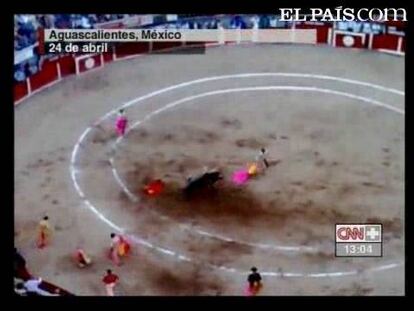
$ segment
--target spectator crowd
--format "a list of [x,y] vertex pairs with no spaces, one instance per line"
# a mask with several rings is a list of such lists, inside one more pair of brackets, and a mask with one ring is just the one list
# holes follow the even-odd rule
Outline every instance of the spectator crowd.
[[39,15],[18,14],[14,16],[14,46],[15,54],[26,48],[34,49],[33,55],[22,62],[15,64],[14,73],[14,77],[17,82],[24,81],[27,77],[32,75],[40,70],[41,59],[39,54],[36,51],[35,46],[38,40],[39,29],[44,28],[57,28],[88,29],[94,28],[94,25],[98,23],[103,23],[124,18],[130,15],[126,14],[55,14]]
[[37,15],[19,14],[14,16],[14,34],[15,32],[14,49],[17,51],[29,46],[35,44],[38,38],[37,31],[40,28],[61,28],[84,29],[93,29],[95,24],[121,19],[130,15],[126,14],[59,14]]

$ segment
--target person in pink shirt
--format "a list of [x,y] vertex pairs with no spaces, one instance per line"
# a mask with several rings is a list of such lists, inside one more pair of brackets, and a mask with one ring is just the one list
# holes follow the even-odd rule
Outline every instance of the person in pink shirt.
[[116,130],[119,136],[124,136],[128,123],[128,121],[125,115],[124,109],[120,109],[116,120]]

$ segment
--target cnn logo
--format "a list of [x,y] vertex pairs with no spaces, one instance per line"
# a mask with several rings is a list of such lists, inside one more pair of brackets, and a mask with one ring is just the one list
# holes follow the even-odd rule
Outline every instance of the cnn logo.
[[363,241],[365,238],[365,228],[363,227],[342,227],[337,230],[337,239],[344,241]]

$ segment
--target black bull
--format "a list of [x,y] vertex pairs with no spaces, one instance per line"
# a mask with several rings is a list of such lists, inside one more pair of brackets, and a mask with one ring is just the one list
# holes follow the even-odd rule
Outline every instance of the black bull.
[[189,180],[186,186],[183,190],[186,197],[190,196],[195,193],[199,191],[213,187],[216,182],[222,179],[223,179],[223,177],[220,172],[215,171],[213,172],[208,172],[201,175],[193,179]]

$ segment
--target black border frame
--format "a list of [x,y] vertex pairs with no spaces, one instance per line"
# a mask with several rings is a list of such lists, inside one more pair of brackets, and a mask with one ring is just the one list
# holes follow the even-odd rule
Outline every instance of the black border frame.
[[[406,103],[411,100],[410,85],[411,81],[408,77],[410,72],[411,54],[413,49],[411,42],[411,18],[414,18],[413,11],[409,9],[410,1],[394,0],[367,2],[355,1],[311,1],[302,0],[290,1],[282,0],[275,2],[264,0],[262,2],[222,1],[211,0],[203,3],[194,2],[191,7],[188,0],[177,2],[157,0],[134,2],[130,2],[121,0],[109,2],[101,2],[74,0],[65,2],[61,1],[56,2],[40,0],[29,2],[20,0],[3,6],[1,19],[3,34],[2,38],[4,55],[0,58],[2,72],[5,78],[0,85],[4,98],[2,106],[2,123],[5,127],[3,139],[3,174],[6,178],[3,184],[4,204],[2,209],[4,222],[1,227],[3,239],[5,254],[2,258],[6,260],[5,272],[12,274],[12,261],[14,242],[13,228],[14,218],[14,212],[10,206],[14,206],[14,129],[13,80],[13,15],[24,13],[70,13],[85,12],[104,13],[108,12],[153,13],[189,13],[210,14],[225,13],[229,14],[242,13],[260,13],[273,12],[279,7],[300,7],[304,9],[311,7],[328,7],[333,8],[338,6],[349,7],[403,7],[407,9],[408,15],[407,43],[405,61],[405,73]],[[280,307],[280,303],[287,302],[286,306],[291,307],[293,303],[307,303],[302,306],[310,307],[309,302],[333,302],[330,307],[344,306],[348,303],[357,302],[356,306],[361,307],[360,303],[366,301],[370,303],[378,301],[385,307],[384,302],[392,302],[391,307],[395,307],[395,302],[401,302],[409,294],[408,281],[408,275],[411,268],[406,263],[405,268],[405,296],[346,297],[340,296],[319,297],[313,296],[291,296],[257,297],[250,298],[242,297],[135,297],[86,297],[66,298],[62,297],[42,299],[21,298],[12,300],[13,306],[18,305],[24,307],[23,303],[30,303],[29,307],[33,307],[35,301],[52,305],[57,302],[59,307],[65,304],[69,309],[78,306],[78,302],[98,303],[103,306],[102,302],[110,309],[121,307],[133,306],[134,302],[156,308],[164,305],[168,308],[182,306],[184,302],[195,305],[215,306],[225,302],[238,307],[264,306],[274,303],[276,307]],[[405,193],[404,230],[404,240],[407,263],[408,259],[409,241],[406,236],[412,237],[414,233],[409,234],[410,191],[406,189]],[[13,297],[12,283],[12,275],[9,276],[10,283],[2,281],[2,285],[7,286],[3,292]],[[410,161],[406,161],[405,184],[409,186],[408,177],[410,173]],[[410,144],[405,145],[405,158],[413,158]],[[405,129],[406,141],[409,136],[410,129],[407,125],[407,116],[405,120]],[[406,111],[409,116],[410,105],[405,106]],[[13,180],[9,183],[9,177]]]

